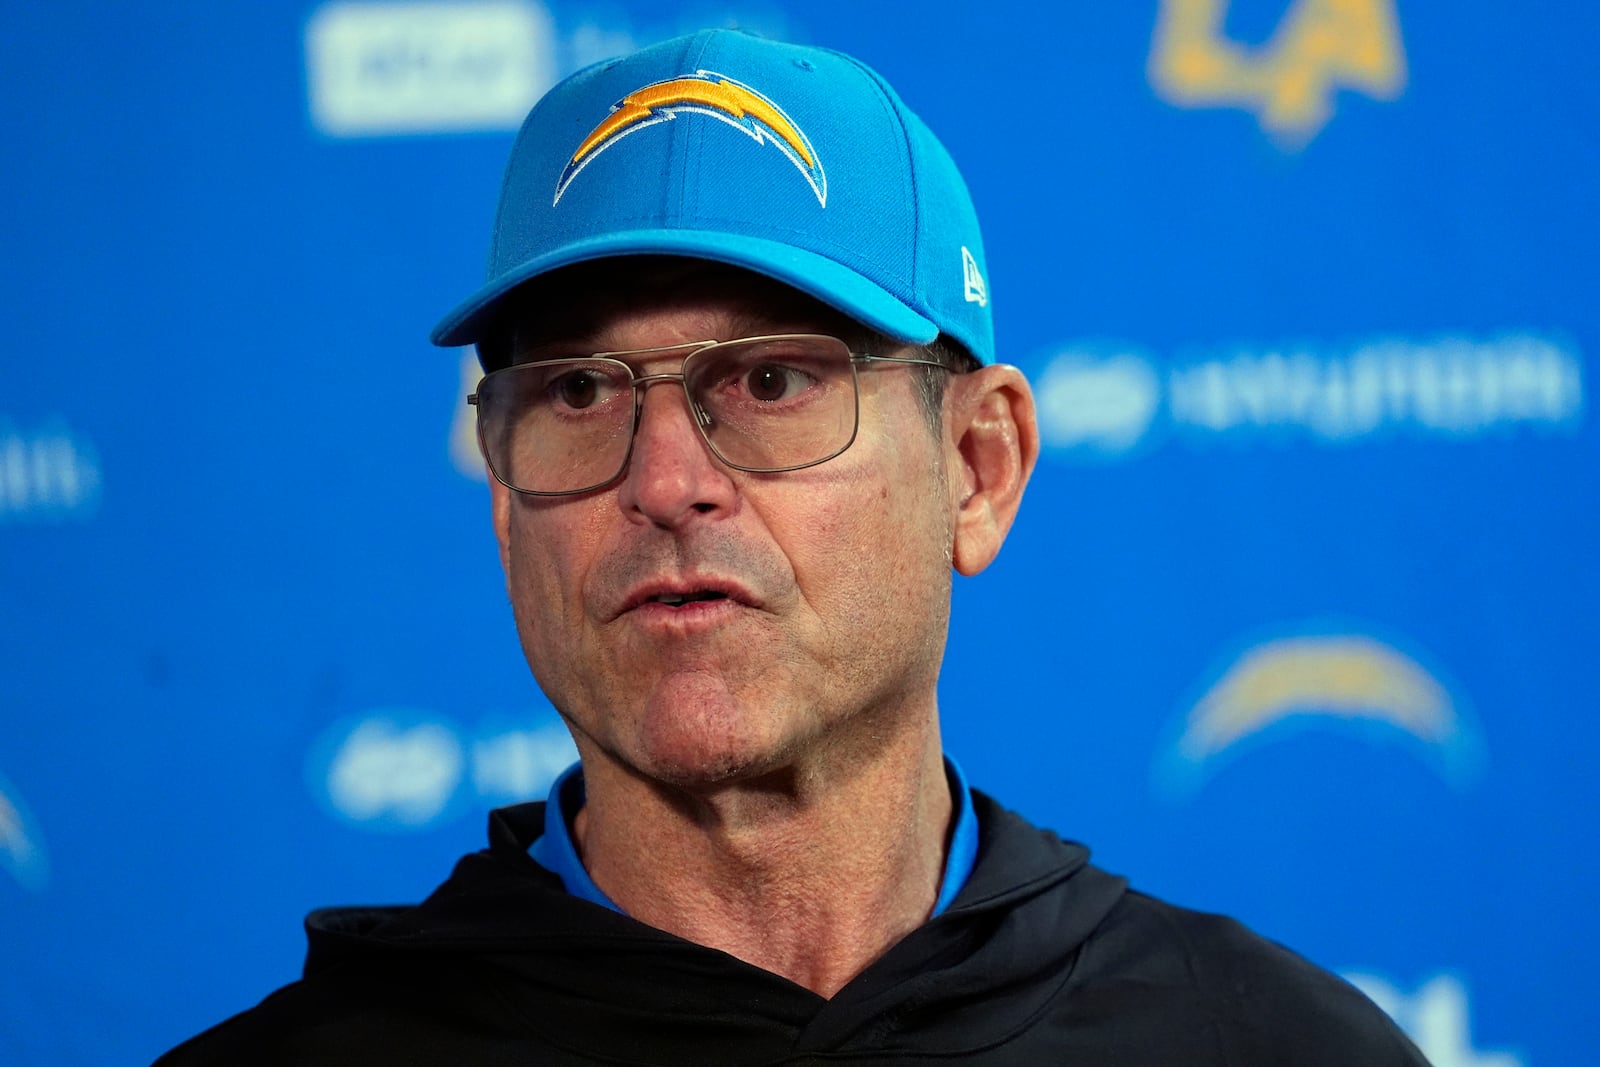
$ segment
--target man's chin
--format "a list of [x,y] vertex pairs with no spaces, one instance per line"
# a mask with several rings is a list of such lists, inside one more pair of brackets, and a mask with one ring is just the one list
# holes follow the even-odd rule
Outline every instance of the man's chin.
[[704,796],[770,779],[782,772],[783,762],[767,758],[752,758],[748,753],[705,753],[701,758],[646,759],[644,766],[636,768],[653,782],[672,791]]
[[779,775],[802,752],[807,723],[793,720],[769,703],[735,699],[716,679],[703,675],[680,681],[667,691],[658,690],[646,704],[638,735],[634,769],[665,785],[693,791],[705,791]]
[[635,761],[635,769],[652,779],[668,786],[693,791],[707,791],[769,777],[782,771],[795,757],[797,747],[758,729],[710,734],[694,732],[691,724],[684,724],[681,730],[675,724],[654,729],[644,741]]

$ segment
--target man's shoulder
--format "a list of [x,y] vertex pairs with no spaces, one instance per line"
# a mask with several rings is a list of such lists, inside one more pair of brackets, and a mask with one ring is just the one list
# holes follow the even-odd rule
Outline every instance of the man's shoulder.
[[1164,1016],[1163,1026],[1183,1019],[1229,1063],[1361,1064],[1426,1064],[1425,1060],[1390,1018],[1350,983],[1229,917],[1181,907],[1141,892],[1127,892],[1083,948],[1074,985],[1126,1003],[1130,1020],[1142,1014],[1141,1003]]
[[313,912],[304,920],[308,946],[303,975],[258,1003],[181,1044],[156,1061],[159,1067],[272,1064],[327,1065],[371,1062],[460,1063],[464,1044],[484,1043],[483,1050],[473,1048],[468,1062],[498,1064],[493,1048],[515,1021],[505,1009],[498,973],[469,948],[504,937],[524,938],[544,924],[552,903],[572,908],[552,877],[526,857],[525,842],[541,821],[543,804],[530,804],[490,814],[490,849],[462,857],[449,879],[420,905],[324,908]]
[[974,793],[988,841],[967,896],[957,903],[999,902],[983,919],[1001,933],[1006,953],[982,957],[995,976],[1007,979],[1011,990],[1052,986],[1049,1010],[1040,1012],[1030,1033],[1018,1036],[1017,1048],[1035,1056],[1064,1055],[1067,1062],[1134,1064],[1172,1063],[1254,1065],[1424,1067],[1427,1063],[1389,1017],[1349,983],[1231,918],[1181,907],[1127,887],[1126,881],[1091,864],[1086,850]]
[[[307,923],[317,931],[306,975],[268,995],[263,1001],[181,1044],[157,1061],[157,1067],[276,1064],[325,1065],[377,1062],[497,1064],[510,1038],[522,1034],[516,1015],[508,1011],[496,972],[468,953],[385,949],[382,927],[404,928],[417,924],[419,909],[330,909],[314,913]],[[352,939],[347,952],[327,943],[343,937]]]

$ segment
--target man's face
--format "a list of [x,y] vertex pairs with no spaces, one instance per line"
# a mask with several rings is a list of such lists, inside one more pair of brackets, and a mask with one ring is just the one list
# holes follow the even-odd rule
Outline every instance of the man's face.
[[[529,498],[494,484],[495,523],[523,650],[541,686],[572,726],[585,759],[607,758],[651,779],[693,788],[775,772],[823,751],[860,752],[904,722],[932,715],[948,617],[952,520],[962,487],[950,484],[944,436],[929,427],[908,368],[880,364],[860,372],[860,429],[850,449],[822,466],[777,475],[734,472],[713,458],[693,426],[681,388],[671,381],[648,387],[629,466],[617,482],[600,490],[565,498]],[[518,361],[785,332],[839,333],[848,327],[837,315],[786,287],[743,271],[702,266],[668,268],[620,259],[569,273],[534,300],[537,321],[519,327],[514,349]],[[635,373],[676,372],[681,351],[635,366]]]

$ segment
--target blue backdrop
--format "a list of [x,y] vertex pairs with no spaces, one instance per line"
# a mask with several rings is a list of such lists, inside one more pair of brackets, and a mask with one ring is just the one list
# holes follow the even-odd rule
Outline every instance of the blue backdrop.
[[1409,1028],[1439,1067],[1578,1064],[1600,1043],[1593,958],[1600,945],[1595,793],[1600,453],[1590,395],[1599,347],[1597,10],[1590,4],[1318,0],[922,4],[914,18],[843,0],[696,6],[520,0],[10,5],[0,43],[3,120],[0,441],[0,1063],[138,1063],[296,976],[302,914],[318,904],[417,900],[479,839],[486,808],[539,794],[572,750],[515,644],[462,401],[471,355],[430,349],[427,327],[477,281],[510,130],[543,87],[581,64],[700,25],[729,22],[849,51],[875,65],[943,138],[966,173],[985,223],[1001,353],[1035,381],[1047,446],[1013,540],[988,574],[960,584],[942,699],[948,744],[975,783],[1074,838],[1147,891],[1236,915],[1357,981]]

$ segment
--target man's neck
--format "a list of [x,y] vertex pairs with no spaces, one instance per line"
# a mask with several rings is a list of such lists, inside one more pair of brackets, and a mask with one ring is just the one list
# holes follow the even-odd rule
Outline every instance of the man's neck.
[[833,766],[824,759],[762,779],[699,792],[669,789],[636,777],[602,758],[585,759],[588,801],[573,823],[575,842],[594,882],[624,911],[643,922],[733,955],[829,997],[931,914],[939,889],[954,808],[935,726],[913,743],[880,750],[869,765]]

